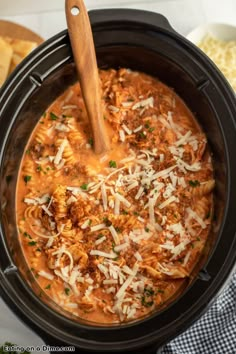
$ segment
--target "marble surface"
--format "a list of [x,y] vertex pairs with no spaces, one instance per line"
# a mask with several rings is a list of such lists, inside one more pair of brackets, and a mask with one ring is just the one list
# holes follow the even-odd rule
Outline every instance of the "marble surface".
[[[198,25],[210,22],[218,22],[236,25],[236,0],[161,0],[148,0],[144,1],[138,0],[85,0],[88,9],[103,8],[127,8],[144,9],[161,13],[167,17],[173,27],[182,34],[185,35]],[[64,12],[64,0],[42,0],[38,1],[34,0],[0,0],[0,19],[9,20],[23,25],[33,30],[46,39],[66,28],[66,24]],[[22,340],[26,335],[27,341],[26,345],[38,342],[40,340],[35,338],[35,334],[31,331],[13,315],[0,298],[0,333],[3,331],[4,325],[11,329],[20,333]],[[6,318],[9,320],[3,324]],[[9,341],[9,338],[4,339]]]

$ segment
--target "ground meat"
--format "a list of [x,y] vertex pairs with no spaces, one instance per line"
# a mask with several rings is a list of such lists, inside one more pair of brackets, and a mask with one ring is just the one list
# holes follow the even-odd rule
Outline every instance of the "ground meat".
[[42,157],[43,153],[45,149],[45,145],[42,144],[38,142],[34,141],[32,145],[31,144],[29,151],[30,149],[30,155],[31,155],[33,159],[40,159],[38,158]]

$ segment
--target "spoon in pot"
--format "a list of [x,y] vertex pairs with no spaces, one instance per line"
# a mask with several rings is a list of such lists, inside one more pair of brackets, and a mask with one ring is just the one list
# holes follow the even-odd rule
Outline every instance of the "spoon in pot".
[[87,112],[91,125],[93,133],[93,141],[95,153],[100,154],[108,150],[109,150],[109,142],[106,130],[102,111],[101,100],[101,92],[96,57],[92,33],[91,27],[87,11],[85,6],[83,0],[66,0],[65,4],[65,8],[68,31],[72,48],[75,63],[79,77],[82,92]]

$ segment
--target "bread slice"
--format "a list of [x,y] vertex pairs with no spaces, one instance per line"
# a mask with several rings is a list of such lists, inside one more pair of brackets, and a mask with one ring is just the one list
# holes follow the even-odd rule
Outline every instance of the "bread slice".
[[13,54],[13,50],[12,46],[8,43],[2,38],[0,36],[0,86],[2,86],[8,75],[10,68],[12,60]]
[[9,75],[21,61],[34,49],[37,47],[37,43],[36,42],[18,39],[13,38],[9,37],[0,37],[1,38],[5,40],[12,48],[13,49],[13,53],[10,67],[9,71]]

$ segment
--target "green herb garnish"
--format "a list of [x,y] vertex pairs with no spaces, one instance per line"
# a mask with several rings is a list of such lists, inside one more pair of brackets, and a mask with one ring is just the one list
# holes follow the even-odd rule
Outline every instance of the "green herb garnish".
[[143,133],[145,132],[140,132],[139,135],[140,138],[145,139],[146,137],[147,136]]
[[87,191],[88,189],[88,184],[84,183],[80,186],[81,189]]
[[145,287],[144,292],[146,296],[150,296],[154,295],[154,290],[150,288],[146,288]]
[[142,305],[146,307],[151,307],[152,306],[154,302],[152,301],[146,301],[145,297],[143,296],[141,300]]
[[34,246],[38,243],[35,241],[31,241],[27,243],[29,244],[27,245]]
[[117,166],[116,161],[112,160],[110,160],[109,163],[109,167],[112,168],[116,168]]
[[122,210],[121,213],[123,215],[128,215],[129,214],[126,210]]
[[31,235],[29,234],[25,231],[23,234],[23,236],[28,238],[31,239],[32,239]]
[[43,170],[41,166],[42,165],[38,165],[36,169],[37,172],[41,172]]
[[50,119],[53,120],[57,120],[58,118],[59,117],[52,112],[50,112]]
[[197,180],[190,180],[189,183],[190,186],[195,187],[199,186],[200,184],[201,183]]
[[94,143],[93,141],[93,138],[89,138],[88,142],[92,147]]
[[107,227],[109,227],[113,224],[112,223],[107,217],[103,219],[104,222]]
[[26,175],[25,177],[24,175],[24,180],[26,184],[32,179],[32,176]]
[[66,295],[69,296],[70,290],[69,288],[65,288],[64,290]]
[[51,284],[48,284],[45,288],[46,290],[47,288],[47,290],[51,288]]
[[120,227],[115,227],[115,229],[117,233],[121,233],[122,231]]
[[153,301],[154,290],[151,288],[144,288],[143,297],[142,295],[141,301],[142,305],[146,307],[150,307],[152,306],[154,302]]

